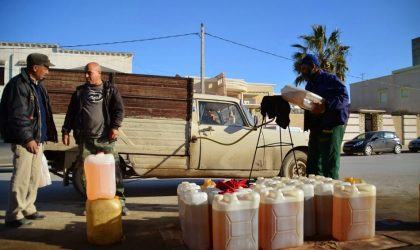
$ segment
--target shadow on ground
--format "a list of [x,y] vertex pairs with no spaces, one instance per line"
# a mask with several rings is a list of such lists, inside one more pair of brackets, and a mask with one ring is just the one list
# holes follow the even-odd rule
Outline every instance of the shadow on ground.
[[[119,243],[109,246],[95,246],[88,243],[86,236],[86,223],[82,222],[69,222],[63,230],[56,230],[33,228],[26,228],[12,229],[6,228],[3,223],[0,226],[1,242],[0,249],[30,249],[34,250],[39,249],[184,249],[177,217],[164,217],[160,218],[151,218],[139,220],[123,220],[124,239]],[[163,225],[162,221],[166,221]],[[34,245],[40,248],[34,247]]]

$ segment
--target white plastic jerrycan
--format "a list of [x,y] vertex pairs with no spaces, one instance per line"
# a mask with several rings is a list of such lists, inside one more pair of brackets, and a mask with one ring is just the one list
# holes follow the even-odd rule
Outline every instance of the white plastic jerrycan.
[[259,245],[260,249],[278,249],[290,247],[295,247],[303,245],[304,236],[303,227],[304,196],[303,191],[297,188],[288,187],[283,189],[272,190],[261,193],[261,198],[259,212]]
[[199,190],[200,189],[192,189],[183,193],[181,197],[182,203],[185,205],[184,210],[185,212],[183,220],[185,221],[183,223],[184,227],[182,233],[184,241],[188,248],[194,250],[206,250],[211,249],[211,242],[210,223],[208,197],[207,193]]
[[307,237],[312,237],[316,235],[316,221],[315,204],[314,187],[316,183],[316,181],[310,179],[306,179],[299,185],[296,187],[302,190],[304,195],[304,236]]
[[200,186],[195,183],[183,182],[182,183],[178,185],[177,189],[178,205],[179,216],[181,231],[184,232],[185,230],[186,213],[185,206],[186,206],[184,201],[182,198],[182,197],[185,193],[190,191],[193,190],[200,190]]
[[286,85],[281,91],[282,98],[289,102],[295,104],[304,109],[308,110],[312,110],[314,106],[314,103],[320,103],[324,100],[323,99],[322,97],[316,94],[306,90],[292,86],[288,85]]
[[84,164],[84,171],[86,179],[86,190],[88,200],[105,199],[113,199],[115,195],[116,191],[115,170],[115,163],[114,156],[110,154],[99,153],[95,155],[90,155],[85,159]]
[[333,199],[333,224],[332,233],[334,238],[340,241],[355,240],[373,238],[375,235],[375,220],[376,198],[376,189],[374,185],[366,184],[354,184],[352,185],[335,185]]
[[316,221],[317,235],[324,237],[330,237],[332,234],[332,223],[333,201],[333,194],[334,190],[333,187],[334,185],[332,181],[326,181],[324,182],[320,182],[314,185],[314,191],[315,203]]
[[236,192],[234,193],[228,193],[215,195],[212,206],[213,234],[213,250],[227,249],[234,250],[238,249],[245,250],[258,250],[258,210],[260,199],[260,195],[255,192]]

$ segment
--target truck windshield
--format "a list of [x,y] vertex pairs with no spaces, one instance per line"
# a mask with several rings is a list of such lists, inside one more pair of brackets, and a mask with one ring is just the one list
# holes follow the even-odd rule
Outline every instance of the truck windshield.
[[242,109],[243,110],[245,115],[248,122],[248,124],[253,125],[254,125],[253,118],[252,114],[249,112],[248,108],[247,108],[241,103],[240,105]]

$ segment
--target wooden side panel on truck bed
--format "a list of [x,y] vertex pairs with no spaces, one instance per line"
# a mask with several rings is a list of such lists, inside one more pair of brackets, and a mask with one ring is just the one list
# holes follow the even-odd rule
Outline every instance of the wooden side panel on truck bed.
[[[192,88],[192,79],[179,77],[171,77],[102,72],[102,78],[113,82],[119,90],[123,99],[125,110],[125,118],[120,133],[120,137],[117,143],[117,149],[120,154],[126,154],[138,174],[142,175],[156,168],[175,168],[186,169],[188,165],[188,152],[193,89]],[[51,99],[57,130],[61,132],[61,127],[64,121],[64,115],[67,109],[72,94],[79,85],[85,83],[84,72],[71,70],[51,69],[45,83]],[[47,150],[66,151],[70,149],[75,151],[74,143],[70,148],[60,144],[47,146]]]

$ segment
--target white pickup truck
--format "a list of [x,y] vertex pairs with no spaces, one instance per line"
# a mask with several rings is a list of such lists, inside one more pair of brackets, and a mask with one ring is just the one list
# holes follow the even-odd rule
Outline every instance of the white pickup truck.
[[[188,78],[119,74],[104,75],[105,80],[112,80],[120,90],[125,106],[126,114],[116,146],[122,160],[121,167],[126,178],[137,176],[166,178],[179,177],[235,177],[244,178],[249,176],[255,151],[258,146],[252,172],[252,177],[260,177],[304,175],[306,171],[307,145],[308,137],[307,133],[291,132],[294,146],[273,146],[280,141],[280,131],[271,129],[256,127],[256,121],[238,99],[223,96],[192,93],[192,80]],[[58,132],[61,130],[70,95],[78,84],[83,83],[83,73],[65,70],[52,70],[46,83],[53,105],[54,116]],[[61,143],[55,144],[46,144],[45,150],[48,159],[52,164],[52,171],[59,175],[72,177],[73,184],[80,192],[82,167],[72,166],[77,152],[76,145],[65,146]],[[282,142],[286,144],[291,142],[288,130],[280,130]]]

